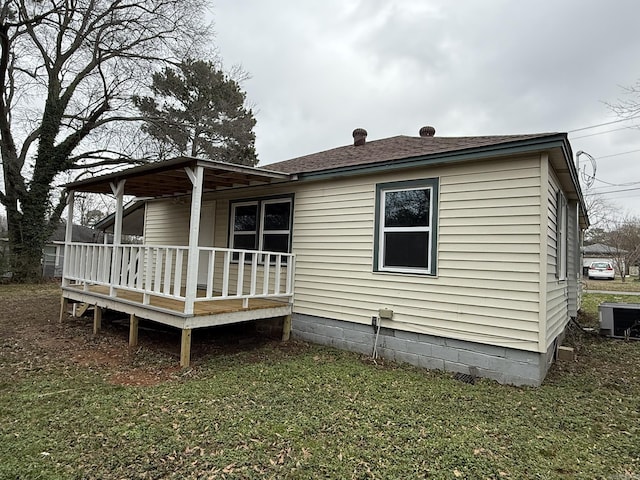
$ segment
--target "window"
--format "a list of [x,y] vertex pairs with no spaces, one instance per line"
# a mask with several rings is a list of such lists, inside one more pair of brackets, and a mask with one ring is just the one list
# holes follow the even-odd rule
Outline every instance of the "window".
[[414,273],[436,275],[436,243],[437,231],[436,227],[438,190],[438,179],[426,179],[414,181],[377,184],[375,248],[374,259],[374,271],[384,271],[404,273]]
[[557,191],[556,214],[556,277],[560,280],[565,280],[567,273],[567,201],[562,191]]
[[[266,199],[238,202],[232,203],[230,218],[230,239],[229,243],[232,248],[251,250],[262,250],[286,253],[290,252],[291,238],[292,208],[292,197],[282,198]],[[239,258],[235,254],[234,259]]]

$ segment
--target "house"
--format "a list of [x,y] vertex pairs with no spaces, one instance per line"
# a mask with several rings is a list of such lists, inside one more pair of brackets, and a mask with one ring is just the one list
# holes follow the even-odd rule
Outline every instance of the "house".
[[[43,257],[42,261],[43,275],[46,278],[60,278],[62,275],[62,268],[64,260],[64,245],[66,229],[65,224],[60,223],[43,248]],[[104,236],[99,231],[85,226],[73,224],[72,242],[91,243],[102,242]]]
[[[417,136],[399,136],[367,142],[364,129],[355,129],[353,144],[257,168],[184,157],[68,184],[70,207],[73,211],[73,192],[113,193],[119,202],[114,218],[114,245],[68,244],[62,291],[64,311],[69,300],[96,304],[95,330],[99,329],[99,309],[110,308],[131,314],[130,344],[137,343],[137,318],[142,317],[182,329],[181,365],[189,365],[191,331],[195,328],[282,316],[283,335],[311,341],[421,366],[492,378],[504,383],[539,385],[545,377],[569,320],[577,314],[580,298],[580,238],[589,223],[566,133],[467,137],[437,137],[432,127],[423,127]],[[143,245],[122,245],[122,196],[145,197]]]

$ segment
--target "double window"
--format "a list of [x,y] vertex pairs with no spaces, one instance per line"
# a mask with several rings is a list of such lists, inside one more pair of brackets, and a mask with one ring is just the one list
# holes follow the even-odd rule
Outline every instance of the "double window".
[[374,260],[374,271],[384,271],[436,275],[436,256],[438,179],[425,179],[412,181],[377,184],[375,245]]
[[231,248],[251,250],[261,250],[286,253],[290,252],[291,246],[292,206],[292,197],[285,197],[237,202],[231,203],[230,222],[230,239],[229,243]]

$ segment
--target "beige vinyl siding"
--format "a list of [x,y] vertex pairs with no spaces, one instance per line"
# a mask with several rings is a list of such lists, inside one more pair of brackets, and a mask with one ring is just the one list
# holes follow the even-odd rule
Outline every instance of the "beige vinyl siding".
[[190,216],[190,197],[178,197],[174,199],[168,199],[149,201],[145,212],[144,234],[145,244],[152,245],[181,246],[188,245]]
[[558,229],[557,208],[557,195],[560,188],[559,181],[553,169],[549,166],[547,197],[548,226],[547,231],[547,249],[546,322],[546,348],[550,346],[569,320],[568,311],[568,280],[558,280],[556,261],[557,253],[557,233]]
[[[535,350],[538,342],[539,280],[540,170],[538,157],[450,166],[303,184],[296,187],[293,248],[297,255],[295,312],[369,324],[379,308],[388,307],[394,310],[394,320],[382,325],[405,330]],[[373,272],[372,265],[374,243],[375,191],[377,183],[439,177],[439,210],[438,273],[436,277]]]

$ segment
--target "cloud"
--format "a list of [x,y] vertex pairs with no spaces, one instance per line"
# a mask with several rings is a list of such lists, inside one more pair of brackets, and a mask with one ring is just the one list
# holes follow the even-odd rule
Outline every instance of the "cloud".
[[[253,76],[245,85],[250,100],[257,105],[257,147],[261,165],[350,143],[353,128],[367,128],[371,140],[399,134],[416,135],[421,125],[434,125],[438,136],[566,131],[616,119],[604,102],[613,102],[622,94],[619,85],[629,85],[640,77],[640,65],[636,61],[640,45],[636,24],[640,14],[640,3],[634,0],[619,0],[608,3],[580,0],[526,2],[458,0],[409,1],[369,0],[292,2],[250,0],[218,3],[214,10],[219,50],[226,64],[241,63]],[[622,130],[607,134],[575,140],[573,149],[589,151],[595,158],[640,146],[640,131]],[[631,177],[640,181],[640,164],[634,155],[602,159],[602,170],[613,183]],[[616,164],[615,171],[605,168]]]

